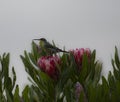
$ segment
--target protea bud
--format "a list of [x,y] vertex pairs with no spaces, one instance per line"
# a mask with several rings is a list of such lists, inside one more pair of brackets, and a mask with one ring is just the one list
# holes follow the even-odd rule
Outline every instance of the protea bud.
[[78,82],[76,82],[75,87],[75,94],[76,102],[79,102],[79,99],[82,92],[83,95],[84,100],[83,98],[84,101],[82,102],[87,102],[86,94],[85,94],[83,86]]
[[60,58],[57,56],[44,56],[40,58],[39,57],[38,64],[39,68],[44,72],[49,75],[49,76],[55,80],[57,80],[59,76],[59,71],[57,66],[60,64]]
[[73,55],[75,59],[75,61],[79,68],[80,69],[82,64],[83,56],[85,53],[89,59],[90,58],[91,52],[89,48],[83,49],[85,48],[81,48],[79,49],[69,51],[73,54]]

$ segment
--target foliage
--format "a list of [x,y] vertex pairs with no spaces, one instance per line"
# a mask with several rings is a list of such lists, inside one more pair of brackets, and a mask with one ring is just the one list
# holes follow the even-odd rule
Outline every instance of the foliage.
[[[30,52],[24,51],[24,55],[20,56],[22,60],[25,67],[25,71],[28,73],[30,82],[31,82],[31,85],[26,85],[22,92],[22,95],[19,94],[19,85],[16,85],[16,74],[13,66],[12,71],[13,76],[12,79],[9,75],[9,54],[3,54],[3,56],[0,56],[1,69],[0,72],[0,102],[119,102],[120,100],[120,62],[117,47],[115,47],[115,53],[114,57],[111,62],[113,67],[113,72],[110,71],[107,79],[103,76],[101,75],[102,65],[97,59],[96,61],[96,50],[94,50],[90,53],[90,57],[89,58],[87,52],[82,55],[81,65],[80,63],[76,63],[76,60],[74,54],[70,52],[68,53],[56,54],[53,56],[58,56],[60,59],[60,63],[55,64],[55,61],[51,60],[50,60],[53,65],[50,70],[54,67],[59,71],[57,75],[57,79],[56,79],[52,77],[47,73],[43,70],[42,71],[43,67],[40,66],[40,62],[38,60],[44,56],[46,52],[42,52],[34,42],[32,42],[32,51]],[[43,60],[48,62],[47,57]],[[55,58],[53,57],[48,57],[51,58]],[[49,64],[47,63],[46,67]]]
[[[16,85],[15,86],[16,78],[16,74],[13,66],[12,68],[12,72],[13,76],[12,79],[9,75],[9,60],[10,60],[9,56],[10,56],[8,52],[8,54],[4,53],[3,56],[0,56],[0,62],[1,66],[0,71],[0,102],[17,102],[15,101],[20,102],[19,89],[18,85]],[[15,88],[15,90],[13,93],[14,88]],[[16,86],[16,89],[15,87]]]

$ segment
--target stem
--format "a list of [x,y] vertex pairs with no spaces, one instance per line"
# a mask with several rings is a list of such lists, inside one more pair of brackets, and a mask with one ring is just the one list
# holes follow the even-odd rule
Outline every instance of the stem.
[[57,102],[56,94],[57,94],[56,88],[55,86],[54,93],[54,102]]

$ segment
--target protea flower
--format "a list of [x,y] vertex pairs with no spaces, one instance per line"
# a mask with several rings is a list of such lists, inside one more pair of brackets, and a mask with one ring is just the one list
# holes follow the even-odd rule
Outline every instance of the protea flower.
[[60,64],[60,58],[57,56],[44,56],[40,58],[39,57],[38,64],[39,68],[44,72],[50,76],[52,78],[56,80],[58,79],[59,75],[58,65]]
[[91,53],[91,52],[89,48],[83,49],[85,48],[81,48],[79,49],[69,51],[73,54],[73,55],[75,59],[75,61],[79,68],[80,69],[82,65],[83,56],[86,52],[86,54],[89,60]]

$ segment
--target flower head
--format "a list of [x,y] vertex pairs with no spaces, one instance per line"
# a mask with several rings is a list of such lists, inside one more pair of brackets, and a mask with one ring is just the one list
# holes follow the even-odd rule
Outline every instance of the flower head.
[[82,48],[78,49],[69,51],[73,54],[73,55],[75,59],[75,61],[79,67],[80,66],[82,65],[83,55],[86,54],[88,58],[90,58],[91,52],[89,48],[83,49],[85,48]]
[[83,102],[87,102],[86,93],[85,95],[84,89],[81,83],[77,82],[76,81],[75,88],[75,92],[76,102],[79,102],[79,99],[82,92],[84,96],[83,99],[84,97],[83,101],[84,100]]
[[76,100],[79,100],[80,94],[84,89],[83,89],[82,85],[78,82],[76,82],[75,87],[75,94]]
[[44,56],[40,58],[39,57],[38,64],[39,68],[44,72],[50,76],[51,78],[56,79],[57,79],[59,75],[59,71],[57,67],[58,64],[59,66],[60,62],[60,58],[57,56]]

